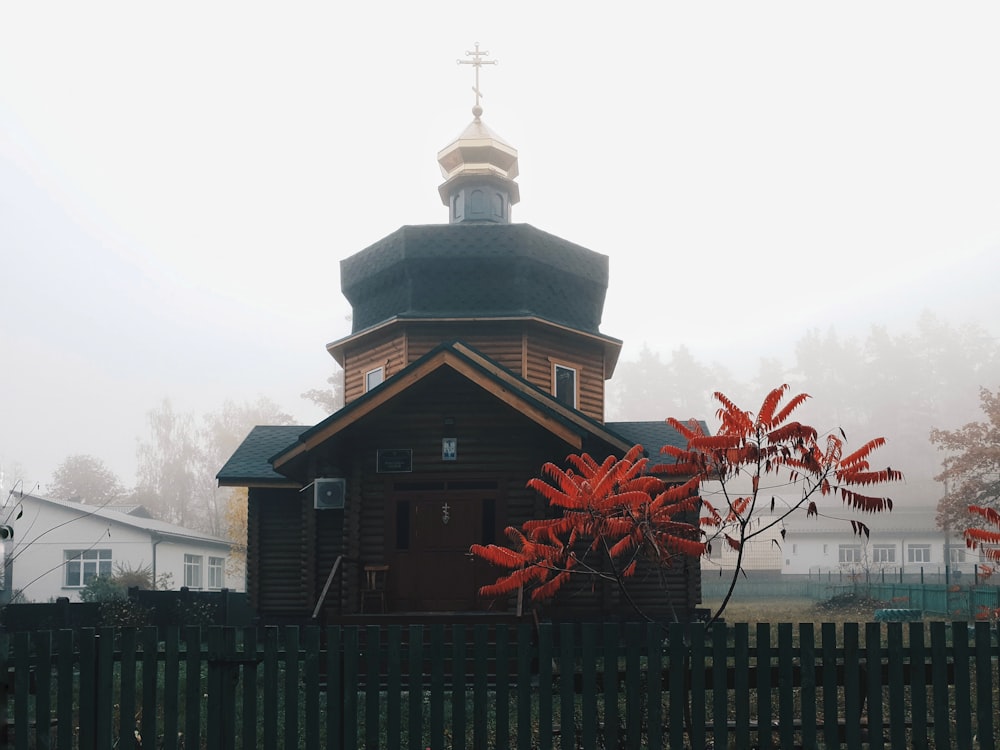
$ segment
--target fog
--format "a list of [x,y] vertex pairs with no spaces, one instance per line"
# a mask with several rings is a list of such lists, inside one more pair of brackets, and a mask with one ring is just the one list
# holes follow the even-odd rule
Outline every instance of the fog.
[[[227,3],[182,7],[97,2],[83,6],[5,7],[0,18],[0,405],[0,457],[6,489],[17,478],[43,492],[56,466],[73,453],[98,456],[128,485],[135,480],[137,442],[147,434],[146,413],[168,397],[179,410],[198,414],[217,409],[223,401],[269,397],[304,425],[326,416],[299,394],[324,384],[334,367],[323,345],[349,333],[349,308],[339,291],[338,262],[402,225],[446,222],[435,155],[471,121],[471,71],[454,63],[477,42],[501,63],[482,72],[484,122],[519,150],[521,196],[513,217],[611,257],[611,278],[602,331],[625,341],[619,378],[634,372],[645,348],[665,363],[683,346],[715,382],[683,383],[702,390],[703,415],[710,418],[709,392],[734,387],[752,408],[765,391],[752,389],[762,358],[772,358],[771,371],[829,406],[820,417],[838,417],[852,406],[833,378],[813,383],[796,364],[796,347],[806,336],[830,334],[863,344],[878,325],[893,339],[917,334],[921,313],[957,330],[972,325],[1000,337],[1000,96],[1000,8],[985,3],[967,6],[848,2],[818,8],[795,3],[719,3],[651,10],[652,4],[626,2],[594,15],[571,3],[528,4],[388,3],[342,9],[315,2],[270,9]],[[978,386],[1000,387],[996,359],[974,375],[946,380],[959,389],[932,418],[887,426],[859,418],[860,439],[888,428],[913,436],[933,426],[952,427],[977,417]],[[662,419],[676,404],[652,383],[644,411],[612,381],[610,418]],[[926,481],[933,466],[908,467],[906,451],[898,468]],[[842,383],[871,374],[845,365]],[[913,364],[887,355],[880,362],[903,369]],[[930,502],[934,491],[923,486],[914,499]]]

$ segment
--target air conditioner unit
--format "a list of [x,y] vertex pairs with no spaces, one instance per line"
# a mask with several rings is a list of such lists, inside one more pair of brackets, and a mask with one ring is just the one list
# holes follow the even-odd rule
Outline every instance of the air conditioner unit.
[[341,509],[345,508],[346,482],[345,478],[321,478],[314,481],[314,509],[319,510]]

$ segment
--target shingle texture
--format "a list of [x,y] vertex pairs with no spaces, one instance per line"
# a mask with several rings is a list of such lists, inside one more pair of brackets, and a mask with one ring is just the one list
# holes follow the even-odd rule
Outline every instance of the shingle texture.
[[287,481],[286,477],[274,471],[270,462],[271,458],[296,442],[300,434],[310,428],[303,426],[258,426],[254,427],[236,451],[217,474],[217,479],[221,482],[244,481]]
[[[625,438],[634,445],[638,444],[643,446],[650,459],[650,465],[656,465],[670,462],[671,458],[660,453],[660,448],[666,445],[683,448],[687,445],[685,438],[672,427],[664,421],[623,422],[606,422],[606,427]],[[707,423],[701,422],[701,427],[705,434],[709,434]]]
[[599,332],[608,279],[607,257],[525,224],[454,224],[404,227],[341,262],[342,291],[353,306],[353,330],[354,334],[392,318],[420,318],[534,316],[587,332]]

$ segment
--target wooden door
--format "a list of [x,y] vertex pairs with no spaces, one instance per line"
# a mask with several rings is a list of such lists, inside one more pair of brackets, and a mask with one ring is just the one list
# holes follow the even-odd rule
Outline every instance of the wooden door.
[[488,582],[489,566],[471,556],[469,552],[471,544],[491,542],[495,539],[496,505],[495,493],[446,489],[432,493],[398,493],[393,496],[391,517],[395,518],[395,549],[391,566],[390,597],[393,611],[469,611],[482,608],[477,593],[479,587]]

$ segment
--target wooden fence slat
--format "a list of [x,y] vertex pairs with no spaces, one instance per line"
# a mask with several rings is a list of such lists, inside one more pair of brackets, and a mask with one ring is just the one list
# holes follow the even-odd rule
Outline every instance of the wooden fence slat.
[[603,685],[604,709],[603,713],[604,721],[604,746],[611,748],[618,747],[619,714],[618,705],[618,656],[619,630],[617,624],[612,622],[603,625]]
[[410,750],[423,750],[423,692],[422,676],[424,672],[423,657],[423,636],[424,630],[422,625],[410,625],[408,632],[409,664],[408,687],[408,723],[409,745]]
[[734,666],[735,672],[734,676],[736,737],[749,737],[750,731],[750,688],[749,671],[750,659],[749,636],[749,625],[745,623],[736,623],[734,627]]
[[684,625],[674,622],[669,624],[668,633],[669,675],[668,684],[668,739],[670,748],[679,749],[685,747],[684,734],[686,722],[685,709],[687,705],[686,694],[686,680],[687,646],[685,639]]
[[908,702],[912,721],[911,744],[914,750],[928,750],[928,722],[926,676],[925,626],[923,622],[910,622],[909,627],[909,642],[910,686]]
[[629,622],[624,625],[625,667],[626,746],[630,748],[639,748],[641,743],[643,720],[640,692],[641,677],[640,670],[640,648],[642,640],[641,635],[640,622]]
[[[477,749],[486,747],[487,743],[488,715],[489,709],[487,689],[487,677],[489,673],[490,639],[489,627],[484,624],[476,624],[473,629],[474,657],[473,711],[473,747]],[[498,660],[495,667],[499,668]]]
[[530,625],[520,624],[517,631],[517,748],[528,748],[532,746],[531,686],[531,661],[532,657],[531,634]]
[[[690,625],[689,652],[690,663],[688,672],[690,685],[685,697],[688,704],[688,726],[690,745],[694,747],[706,747],[706,667],[706,637],[705,622],[695,622]],[[650,683],[661,683],[661,679],[652,680],[653,676],[661,673],[661,666],[650,667]],[[651,663],[654,655],[650,653]],[[650,629],[658,627],[652,624]]]
[[[387,706],[386,735],[389,741],[401,737],[402,672],[402,633],[401,626],[396,623],[387,627],[387,675],[386,694]],[[317,745],[311,745],[307,743],[307,747],[313,747]]]
[[434,623],[430,628],[430,698],[430,750],[444,750],[444,703],[445,683],[444,674],[445,652],[444,625]]
[[756,629],[757,705],[757,713],[758,747],[765,748],[771,747],[772,741],[772,689],[771,658],[770,624],[766,622],[758,622]]
[[141,630],[140,638],[142,651],[142,729],[141,734],[143,738],[150,738],[155,742],[159,736],[157,691],[159,663],[158,654],[159,644],[157,627],[147,626]]
[[56,637],[58,650],[57,667],[57,715],[64,718],[59,723],[57,729],[57,746],[61,748],[72,748],[76,724],[74,706],[74,688],[76,679],[74,673],[75,656],[76,652],[74,646],[74,632],[67,629],[59,630]]
[[585,627],[581,633],[581,743],[583,747],[588,748],[597,747],[598,725],[597,673],[598,659],[598,632],[596,627]]
[[298,625],[286,625],[283,632],[284,652],[284,736],[285,748],[296,748],[300,746],[299,731],[299,699],[300,695],[299,684],[299,647],[300,631]]
[[840,748],[840,734],[837,720],[840,715],[837,670],[832,667],[837,664],[837,632],[835,623],[821,623],[822,653],[822,663],[824,667],[822,674],[823,692],[823,734],[826,748]]
[[[135,730],[136,698],[136,674],[137,630],[131,627],[122,629],[119,634],[120,660],[120,677],[118,683],[119,709],[118,732],[118,747],[124,750],[135,750],[136,744]],[[170,719],[165,703],[165,722]],[[164,667],[169,667],[171,661],[167,660]]]
[[[164,716],[163,725],[163,750],[177,750],[178,744],[180,695],[179,686],[180,649],[179,644],[179,629],[175,626],[165,627],[160,633],[163,640],[164,664],[163,670],[164,680],[163,709]],[[135,686],[134,679],[131,684],[133,690]],[[125,646],[122,647],[124,657]],[[131,649],[135,648],[134,644]]]
[[[201,643],[201,629],[197,626],[185,626],[184,631],[184,712],[185,716],[184,727],[184,747],[200,747],[202,698],[201,671],[202,658]],[[147,648],[147,638],[144,633],[143,642],[144,653]]]
[[241,684],[242,723],[241,730],[242,750],[256,750],[257,746],[258,690],[258,636],[257,627],[243,627],[242,634],[243,651],[245,660],[243,666]]
[[[79,633],[79,722],[79,750],[96,750],[96,684],[97,650],[96,631],[92,628],[82,628]],[[25,680],[23,703],[24,716],[22,721],[18,713],[18,703],[15,704],[16,741],[18,749],[27,747],[27,684],[28,670],[26,662],[23,669],[23,676]],[[17,637],[24,636],[23,652],[27,660],[27,633],[18,633]],[[21,687],[19,679],[16,689],[19,701],[21,697]],[[15,659],[21,655],[15,642]]]
[[466,692],[465,688],[466,666],[465,660],[466,654],[466,635],[464,626],[456,624],[451,627],[452,637],[452,670],[453,680],[451,696],[452,714],[451,720],[452,750],[465,750],[466,738]]
[[865,624],[865,663],[867,682],[865,689],[867,700],[867,720],[869,736],[869,747],[873,750],[880,750],[884,747],[883,726],[882,662],[881,636],[882,632],[881,623],[871,622]]
[[510,678],[511,656],[509,647],[511,628],[507,624],[497,625],[495,638],[496,658],[496,716],[495,720],[496,730],[496,741],[494,747],[499,748],[510,747]]
[[844,715],[846,744],[850,748],[859,748],[862,740],[861,724],[862,702],[862,689],[864,684],[861,674],[861,667],[859,629],[858,623],[844,623],[843,628],[844,680]]
[[[948,659],[945,622],[936,621],[930,623],[930,644],[932,668],[932,688],[933,716],[948,717],[950,699],[948,685]],[[950,733],[950,721],[934,721],[934,740],[937,747],[946,748],[951,746]]]
[[96,688],[98,693],[97,697],[96,739],[98,748],[113,747],[114,677],[114,657],[115,635],[113,627],[101,627],[98,639],[97,650],[98,662]]
[[[796,714],[794,682],[794,667],[793,632],[791,623],[780,623],[778,627],[778,681],[777,685],[778,707],[779,745],[784,750],[790,750],[794,745],[794,722]],[[801,717],[801,707],[798,713]]]
[[[971,679],[969,641],[969,625],[965,622],[953,622],[951,625],[953,648],[954,684],[953,706],[971,706]],[[956,723],[955,734],[956,746],[962,750],[971,750],[973,743],[971,722]]]
[[[266,627],[263,660],[263,701],[262,708],[263,744],[265,748],[277,748],[278,730],[278,714],[279,710],[278,697],[278,627]],[[345,700],[345,715],[348,711],[352,691],[348,691]],[[356,736],[356,732],[352,732],[351,736]],[[355,673],[352,682],[356,681]],[[345,740],[348,735],[345,730]]]
[[800,704],[802,743],[803,747],[816,747],[818,743],[817,726],[816,638],[814,623],[801,623],[799,627]]
[[379,744],[380,714],[381,636],[381,628],[376,625],[370,625],[365,628],[364,647],[363,651],[366,675],[365,684],[365,748],[377,748]]
[[553,641],[552,624],[544,623],[539,627],[538,638],[538,683],[539,687],[537,716],[538,726],[538,732],[537,747],[541,750],[552,750],[553,708]]
[[995,686],[993,682],[992,655],[994,650],[993,645],[991,623],[987,621],[977,621],[974,627],[974,655],[976,675],[977,719],[976,736],[981,750],[993,750],[997,744],[994,734]]
[[318,626],[309,626],[304,630],[303,645],[303,681],[305,705],[304,710],[304,741],[303,746],[307,748],[320,748],[320,674],[321,632]]
[[713,699],[712,722],[714,727],[713,736],[714,746],[718,748],[728,747],[729,732],[728,727],[729,720],[727,679],[728,671],[728,640],[730,632],[729,626],[722,622],[716,622],[711,628],[712,644],[712,679]]
[[560,627],[559,640],[559,684],[560,706],[560,737],[562,750],[575,750],[576,746],[575,701],[575,674],[574,653],[575,649],[574,636],[575,627],[573,623],[562,623]]
[[907,724],[905,696],[904,648],[903,641],[903,622],[889,622],[887,626],[886,646],[888,667],[887,672],[887,679],[889,696],[888,701],[888,719],[890,735],[890,747],[906,747],[906,728]]
[[223,668],[221,661],[223,656],[221,627],[211,626],[208,630],[208,652],[206,727],[206,740],[209,747],[221,749],[223,744],[221,723],[223,710],[222,702],[223,692]]
[[35,726],[35,745],[38,750],[48,750],[51,746],[51,723],[52,719],[51,698],[51,633],[47,631],[35,631],[32,638],[35,654],[36,665],[35,670]]

